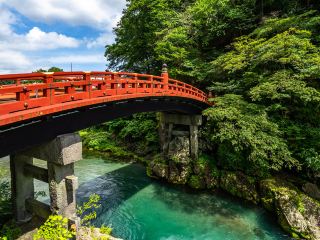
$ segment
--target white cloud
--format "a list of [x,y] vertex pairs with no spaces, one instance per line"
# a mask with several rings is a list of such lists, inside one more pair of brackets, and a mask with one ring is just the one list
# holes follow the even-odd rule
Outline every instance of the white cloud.
[[108,29],[114,27],[119,20],[126,2],[125,0],[53,0],[45,0],[41,1],[37,0],[5,0],[4,3],[13,8],[23,15],[31,19],[47,23],[51,23],[61,21],[67,24],[75,26],[88,26],[93,28]]
[[0,39],[11,35],[12,33],[11,25],[17,22],[17,20],[14,14],[6,9],[6,8],[1,7],[1,2],[0,5],[0,20],[1,28],[0,35]]
[[39,27],[34,27],[24,34],[17,34],[14,30],[15,24],[19,23],[19,19],[10,11],[0,3],[0,24],[1,28],[0,35],[0,73],[21,72],[29,72],[34,70],[34,65],[35,59],[28,53],[37,52],[45,52],[48,50],[64,48],[75,48],[80,47],[81,41],[65,35],[54,32],[43,32]]
[[80,41],[74,38],[66,36],[62,34],[59,34],[55,32],[43,32],[39,27],[33,27],[28,33],[24,34],[17,34],[11,31],[10,35],[7,35],[2,38],[0,36],[0,49],[6,49],[28,51],[35,51],[56,49],[63,48],[75,48],[80,45]]
[[66,36],[62,34],[59,34],[55,32],[49,32],[47,33],[42,31],[37,27],[33,27],[26,35],[22,37],[24,41],[25,39],[26,41],[25,45],[26,44],[28,45],[29,49],[39,50],[40,49],[46,49],[67,48],[74,48],[79,46],[80,45],[80,41],[74,38]]
[[[79,68],[100,68],[105,66],[104,52],[103,47],[107,44],[111,44],[114,40],[114,36],[112,33],[112,27],[115,27],[121,16],[122,10],[125,6],[126,0],[46,0],[42,1],[36,0],[0,0],[0,73],[21,72],[29,72],[44,66],[49,66],[74,63],[79,65]],[[40,27],[21,22],[22,18],[15,13],[17,12],[34,22],[44,23],[50,30],[50,24],[63,24],[74,26],[85,26],[96,29],[100,33],[98,37],[94,39],[84,34],[78,39],[68,36],[68,34],[48,30],[44,31]],[[29,28],[27,32],[19,34],[16,30],[17,25]],[[57,57],[52,57],[54,53]]]
[[68,56],[63,55],[59,56],[46,58],[44,61],[46,61],[52,64],[67,64],[71,63],[78,64],[88,64],[101,63],[105,62],[105,58],[104,58],[103,54],[77,54],[73,55],[66,55]]
[[26,56],[20,52],[8,50],[1,50],[0,53],[0,72],[5,73],[24,71],[30,67],[32,66],[32,64]]
[[114,35],[110,33],[106,32],[108,33],[102,33],[95,39],[91,40],[87,40],[86,43],[87,48],[88,48],[103,47],[108,44],[110,44],[114,42]]

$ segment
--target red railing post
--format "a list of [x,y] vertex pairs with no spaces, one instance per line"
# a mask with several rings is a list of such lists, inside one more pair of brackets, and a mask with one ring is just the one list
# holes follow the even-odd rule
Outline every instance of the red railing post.
[[154,91],[154,85],[153,80],[153,76],[149,76],[148,79],[149,83],[150,81],[151,93],[155,92]]
[[92,90],[91,81],[91,72],[84,72],[83,79],[83,81],[84,79],[86,83],[83,87],[83,91],[88,93],[88,98],[91,98],[91,88]]
[[169,78],[168,69],[166,64],[163,64],[162,71],[162,75],[161,75],[163,78],[164,90],[167,91],[168,91],[169,87]]
[[138,91],[138,74],[136,73],[134,74],[134,78],[135,84],[134,82],[135,88],[135,92],[137,95]]
[[54,81],[53,76],[53,72],[46,72],[42,73],[45,74],[44,82],[46,85],[46,89],[43,90],[43,96],[48,98],[50,99],[50,103],[51,105],[54,104],[53,96],[55,95],[55,91],[52,87],[52,85]]
[[111,78],[112,81],[114,81],[114,84],[116,95],[118,95],[118,89],[120,88],[119,83],[119,74],[117,73],[112,73]]

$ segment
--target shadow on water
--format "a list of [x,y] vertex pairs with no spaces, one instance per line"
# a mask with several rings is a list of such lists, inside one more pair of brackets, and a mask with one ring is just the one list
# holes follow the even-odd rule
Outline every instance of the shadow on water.
[[[112,223],[116,225],[115,234],[121,237],[136,238],[132,236],[142,236],[144,231],[142,220],[139,212],[133,212],[138,208],[129,204],[146,204],[150,207],[142,213],[152,216],[157,216],[158,206],[163,211],[167,211],[170,217],[170,212],[178,215],[194,217],[200,216],[204,219],[210,219],[211,222],[210,227],[223,226],[229,231],[243,233],[242,237],[248,236],[251,240],[253,235],[257,239],[270,239],[268,235],[277,233],[278,239],[289,239],[285,234],[281,235],[281,230],[274,227],[274,221],[267,212],[260,208],[232,198],[228,195],[221,193],[211,193],[204,191],[193,191],[188,188],[180,186],[175,186],[148,178],[144,167],[138,164],[132,164],[121,166],[121,163],[118,168],[100,176],[92,174],[92,171],[100,171],[102,166],[91,169],[91,173],[87,173],[87,175],[94,175],[93,179],[87,178],[90,179],[79,186],[77,198],[80,203],[87,200],[91,193],[98,193],[102,199],[102,206],[97,210],[98,218],[94,222],[95,225],[107,224]],[[78,174],[80,178],[86,174],[85,170]],[[165,208],[161,208],[161,203],[164,204]],[[132,203],[130,198],[135,199]]]
[[[187,187],[170,185],[168,184],[160,184],[158,182],[155,193],[156,197],[161,199],[171,211],[179,211],[196,215],[201,216],[213,217],[215,222],[214,224],[218,226],[221,225],[230,226],[234,230],[241,232],[243,232],[247,229],[255,235],[257,239],[269,239],[267,235],[276,229],[280,234],[277,239],[291,239],[279,227],[274,225],[275,217],[260,207],[229,195],[221,191],[210,192],[208,191],[199,191],[193,190]],[[254,224],[250,226],[244,217],[251,213],[254,217]]]
[[145,175],[145,168],[138,164],[129,164],[110,172],[81,184],[77,192],[77,199],[79,203],[81,203],[88,200],[89,196],[93,193],[100,195],[102,204],[101,208],[97,212],[98,215],[102,214],[107,211],[117,208],[120,204],[124,202],[143,189],[152,183],[153,180],[146,178],[140,176]]

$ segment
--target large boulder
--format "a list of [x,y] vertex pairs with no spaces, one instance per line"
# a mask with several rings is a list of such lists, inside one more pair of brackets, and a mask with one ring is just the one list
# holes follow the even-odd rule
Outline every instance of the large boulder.
[[150,162],[147,167],[147,174],[149,177],[162,178],[167,179],[168,177],[169,169],[167,164],[163,162],[155,160],[154,160]]
[[241,172],[239,172],[221,171],[220,183],[220,187],[227,192],[235,196],[239,197],[256,204],[259,202],[259,197],[256,185],[255,179],[251,177],[247,176]]
[[189,178],[192,173],[192,169],[189,163],[177,163],[173,161],[170,161],[169,164],[169,174],[168,181],[175,184],[186,184]]
[[307,182],[308,183],[303,184],[302,189],[307,195],[319,201],[320,201],[320,191],[319,187],[315,184]]
[[278,217],[278,220],[283,229],[290,233],[292,237],[314,240],[320,240],[320,203],[303,193],[293,185],[281,179],[271,178],[273,179],[267,179],[260,182],[261,197],[261,201],[265,208],[269,209],[270,211],[275,212]]
[[188,136],[174,136],[172,140],[170,142],[168,152],[168,158],[173,161],[177,163],[185,164],[189,164],[191,162],[190,153],[190,141]]
[[186,184],[191,174],[192,174],[191,159],[185,156],[180,158],[180,157],[175,158],[174,160],[172,159],[165,159],[160,156],[156,156],[149,164],[148,162],[147,171],[147,175],[151,177],[166,179],[168,182],[176,184]]

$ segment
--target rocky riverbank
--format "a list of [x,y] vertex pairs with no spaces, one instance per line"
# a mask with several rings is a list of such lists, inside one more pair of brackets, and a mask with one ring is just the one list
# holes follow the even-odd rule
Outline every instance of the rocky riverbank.
[[186,184],[195,189],[205,189],[214,190],[221,189],[229,193],[234,196],[244,199],[253,203],[261,205],[275,215],[283,229],[293,237],[299,239],[307,239],[316,240],[320,239],[320,191],[318,186],[314,184],[297,178],[284,175],[275,176],[258,180],[239,171],[232,171],[220,170],[205,156],[201,156],[198,161],[192,161],[184,151],[176,151],[174,155],[171,155],[170,159],[164,160],[159,156],[155,157],[147,166],[147,174],[151,177],[162,179],[175,184]]
[[[197,161],[193,160],[190,156],[189,149],[190,142],[189,137],[179,134],[170,141],[168,152],[168,157],[165,159],[159,154],[147,160],[144,158],[127,158],[136,161],[143,162],[147,167],[147,174],[151,177],[166,181],[174,184],[187,185],[194,189],[204,189],[212,191],[222,190],[232,195],[261,206],[273,213],[284,230],[296,239],[320,239],[320,192],[319,187],[314,183],[303,180],[297,177],[286,174],[280,174],[263,178],[255,176],[250,176],[240,171],[231,171],[227,169],[220,169],[212,158],[206,155],[201,155]],[[93,149],[101,152],[100,143],[99,147]],[[85,145],[91,150],[93,150],[91,145]],[[111,150],[111,157],[113,155]]]

